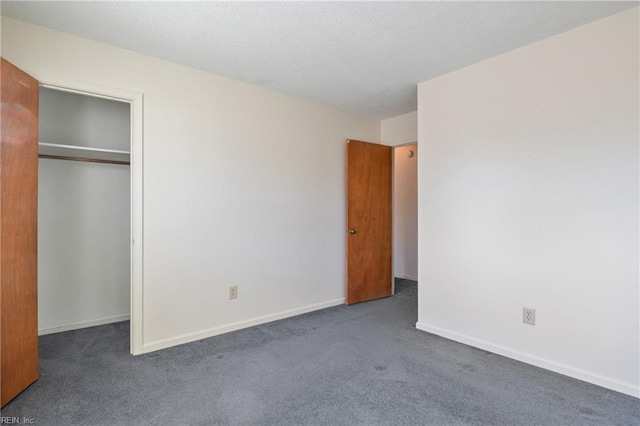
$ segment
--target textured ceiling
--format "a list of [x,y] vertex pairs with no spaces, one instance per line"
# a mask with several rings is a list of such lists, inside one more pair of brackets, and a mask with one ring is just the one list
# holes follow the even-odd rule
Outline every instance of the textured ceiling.
[[638,5],[634,2],[260,2],[1,2],[1,11],[3,15],[222,75],[379,119],[416,110],[416,84],[448,72]]

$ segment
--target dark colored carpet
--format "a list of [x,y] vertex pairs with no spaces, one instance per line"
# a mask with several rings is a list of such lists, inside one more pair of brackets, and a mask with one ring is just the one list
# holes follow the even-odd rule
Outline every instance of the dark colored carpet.
[[319,424],[346,425],[410,424],[435,425],[640,425],[640,400],[416,330],[416,283],[398,279],[396,296],[363,304],[336,307],[136,357],[128,354],[128,322],[44,336],[40,340],[41,378],[2,410],[2,416],[30,417],[39,425],[93,425],[162,424],[185,425],[236,424],[295,425]]

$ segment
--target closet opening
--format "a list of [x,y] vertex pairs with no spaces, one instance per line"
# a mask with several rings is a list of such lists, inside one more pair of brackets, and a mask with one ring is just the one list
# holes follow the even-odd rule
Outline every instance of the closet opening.
[[39,113],[38,210],[38,323],[39,335],[43,335],[130,320],[132,316],[132,227],[134,212],[132,208],[132,180],[131,157],[133,134],[131,101],[45,85],[40,85]]
[[394,242],[393,240],[394,281],[408,287],[412,286],[417,289],[418,265],[418,213],[417,168],[418,148],[416,142],[394,147],[393,232]]

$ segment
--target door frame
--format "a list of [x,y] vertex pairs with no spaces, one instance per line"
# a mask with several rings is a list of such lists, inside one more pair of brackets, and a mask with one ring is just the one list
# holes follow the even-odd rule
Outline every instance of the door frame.
[[42,87],[85,95],[127,102],[131,105],[130,187],[131,209],[130,216],[131,224],[130,247],[131,265],[130,286],[130,352],[134,355],[143,354],[143,298],[144,292],[143,253],[144,240],[143,225],[143,93],[116,88],[31,70],[25,70],[39,82]]

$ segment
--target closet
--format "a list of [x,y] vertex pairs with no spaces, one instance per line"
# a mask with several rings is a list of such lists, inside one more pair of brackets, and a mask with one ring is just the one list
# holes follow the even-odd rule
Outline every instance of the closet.
[[127,320],[130,314],[130,234],[131,219],[130,190],[131,103],[43,86],[39,92],[38,197],[38,327],[40,335]]

